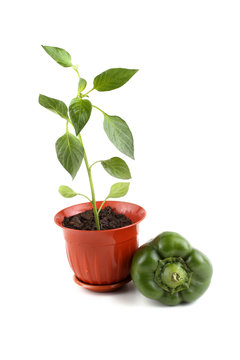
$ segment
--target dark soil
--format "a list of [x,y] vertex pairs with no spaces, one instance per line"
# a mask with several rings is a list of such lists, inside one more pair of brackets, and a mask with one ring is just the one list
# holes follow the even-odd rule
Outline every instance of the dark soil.
[[[117,214],[114,209],[108,206],[101,210],[99,214],[99,219],[101,230],[106,230],[120,228],[130,225],[133,222],[123,214]],[[97,230],[95,222],[93,210],[87,210],[87,211],[80,213],[70,217],[65,217],[62,224],[65,227],[73,229],[86,230]]]

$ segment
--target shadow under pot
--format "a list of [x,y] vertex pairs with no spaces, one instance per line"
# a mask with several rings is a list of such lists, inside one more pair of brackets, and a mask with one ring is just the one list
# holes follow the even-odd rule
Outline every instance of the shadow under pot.
[[[75,275],[74,279],[76,283],[90,290],[98,292],[112,291],[122,286],[130,280],[130,269],[132,257],[138,247],[138,239],[139,223],[146,217],[146,211],[141,207],[135,204],[121,201],[106,201],[103,208],[109,206],[114,209],[118,213],[123,214],[131,220],[132,224],[121,228],[96,231],[78,230],[64,227],[62,224],[64,217],[69,217],[88,210],[92,209],[92,203],[83,203],[66,208],[57,213],[54,219],[56,224],[63,229],[64,236],[66,243],[66,250],[69,263]],[[96,203],[99,208],[102,202],[100,201]]]

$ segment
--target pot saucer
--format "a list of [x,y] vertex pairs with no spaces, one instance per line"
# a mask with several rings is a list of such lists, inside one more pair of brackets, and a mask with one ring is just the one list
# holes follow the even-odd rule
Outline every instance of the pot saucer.
[[131,277],[129,276],[125,279],[119,282],[111,284],[98,285],[90,284],[84,282],[80,280],[74,274],[73,280],[74,278],[75,283],[89,290],[96,292],[107,292],[114,291],[123,286],[127,283],[131,281]]

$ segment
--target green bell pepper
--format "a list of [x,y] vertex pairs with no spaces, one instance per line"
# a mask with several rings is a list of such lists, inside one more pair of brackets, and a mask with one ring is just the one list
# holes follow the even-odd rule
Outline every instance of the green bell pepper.
[[140,247],[134,254],[131,267],[131,275],[134,283],[138,290],[144,295],[149,298],[157,300],[166,305],[176,305],[185,302],[192,302],[201,296],[207,289],[210,283],[212,275],[212,265],[206,256],[198,250],[192,248],[188,241],[178,234],[173,232],[164,232],[151,241]]

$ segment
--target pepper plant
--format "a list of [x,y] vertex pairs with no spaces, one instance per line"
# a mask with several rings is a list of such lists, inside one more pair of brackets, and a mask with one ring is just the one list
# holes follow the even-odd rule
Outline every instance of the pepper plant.
[[[62,48],[46,46],[42,46],[45,51],[59,64],[64,67],[70,67],[75,71],[78,77],[78,85],[76,97],[71,100],[69,107],[62,101],[40,94],[39,99],[40,105],[56,113],[66,121],[65,133],[56,141],[56,152],[59,161],[72,177],[74,179],[84,159],[86,167],[91,191],[91,198],[81,193],[76,192],[69,187],[64,185],[59,187],[59,191],[61,195],[67,198],[71,198],[77,195],[81,195],[92,203],[93,211],[97,229],[100,230],[99,217],[99,213],[103,205],[107,199],[123,197],[127,194],[129,187],[129,182],[120,182],[113,184],[107,196],[97,210],[95,193],[92,175],[92,167],[99,162],[102,166],[110,175],[120,179],[126,180],[131,178],[129,167],[124,160],[119,157],[115,157],[105,160],[98,160],[89,165],[86,151],[81,134],[82,130],[90,119],[92,108],[96,109],[102,113],[104,117],[103,127],[106,134],[109,139],[115,146],[118,150],[132,159],[134,159],[134,146],[132,134],[126,122],[118,116],[109,115],[104,111],[90,102],[89,95],[94,90],[101,92],[110,91],[118,88],[125,84],[138,70],[134,69],[118,68],[114,68],[104,71],[94,78],[93,87],[88,91],[84,93],[87,83],[85,79],[80,76],[78,69],[78,65],[73,65],[70,54]],[[69,131],[69,124],[74,128],[75,135]]]

